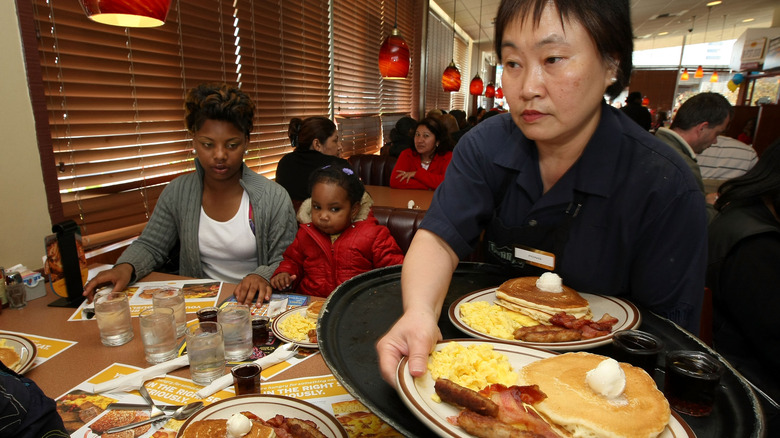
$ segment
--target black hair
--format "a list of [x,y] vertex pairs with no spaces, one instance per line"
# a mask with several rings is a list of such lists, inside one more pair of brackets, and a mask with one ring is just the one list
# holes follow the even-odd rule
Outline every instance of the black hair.
[[365,189],[359,178],[351,168],[337,165],[327,165],[312,172],[309,179],[309,193],[311,193],[315,184],[320,183],[335,183],[344,189],[347,193],[351,205],[361,202]]
[[[439,118],[433,117],[426,117],[419,121],[415,130],[421,125],[427,127],[434,135],[439,145],[435,148],[434,153],[438,155],[443,155],[452,150],[454,146],[453,142],[447,129],[443,122]],[[414,150],[415,154],[416,150]]]
[[501,52],[505,30],[514,19],[532,18],[535,24],[539,25],[544,9],[551,3],[557,8],[563,24],[566,20],[579,22],[591,37],[605,62],[612,63],[617,67],[616,81],[606,88],[605,93],[614,99],[629,85],[632,67],[633,38],[629,5],[628,0],[502,0],[497,13],[495,24],[495,50],[501,63]]
[[707,92],[694,95],[684,102],[677,111],[671,124],[670,129],[679,129],[685,131],[692,128],[701,123],[706,122],[712,127],[722,124],[731,114],[733,110],[731,105],[725,97],[719,93]]
[[311,149],[314,139],[318,139],[321,143],[325,143],[327,139],[333,135],[337,128],[334,122],[326,117],[320,116],[313,116],[302,120],[299,118],[292,118],[288,126],[288,136],[293,147],[300,150],[307,150]]
[[248,138],[253,128],[255,106],[251,98],[237,87],[225,84],[205,83],[192,88],[187,94],[185,101],[185,126],[190,133],[194,133],[200,130],[206,120],[217,120],[230,122]]
[[763,198],[768,197],[772,202],[776,211],[780,214],[780,138],[778,138],[764,151],[755,165],[743,175],[726,181],[718,189],[718,198],[714,205],[715,209],[720,211],[733,205],[747,204],[759,202],[763,202]]

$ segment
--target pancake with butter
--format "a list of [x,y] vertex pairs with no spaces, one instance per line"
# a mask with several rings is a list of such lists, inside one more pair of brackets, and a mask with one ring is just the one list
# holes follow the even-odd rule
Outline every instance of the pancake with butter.
[[564,354],[540,360],[527,365],[518,371],[520,384],[525,385],[535,384],[547,395],[547,399],[535,405],[536,409],[556,424],[566,429],[575,437],[601,438],[626,437],[647,438],[656,437],[663,431],[670,419],[671,412],[667,401],[650,376],[642,369],[623,363],[618,364],[625,377],[625,386],[620,394],[611,398],[591,387],[587,380],[587,373],[597,368],[607,357],[581,352]]
[[[591,317],[588,301],[571,288],[559,283],[560,291],[549,291],[538,288],[537,283],[540,277],[521,277],[508,280],[499,286],[496,292],[496,304],[510,310],[524,314],[544,324],[550,324],[550,318],[557,313],[564,312],[577,318],[586,317]],[[542,279],[549,275],[559,278],[555,273],[545,273]]]
[[14,348],[2,345],[0,348],[0,361],[7,367],[12,370],[16,370],[16,366],[20,363],[21,358]]
[[[227,437],[227,419],[207,419],[203,420],[195,421],[188,425],[181,437],[184,438],[198,438]],[[253,421],[250,431],[241,438],[272,438],[276,437],[276,433],[272,427],[265,426]]]

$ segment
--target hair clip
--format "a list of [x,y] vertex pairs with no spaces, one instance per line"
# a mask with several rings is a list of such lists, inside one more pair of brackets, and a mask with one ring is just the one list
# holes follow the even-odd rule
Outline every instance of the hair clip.
[[342,168],[342,170],[345,174],[350,175],[350,176],[354,174],[354,173],[351,169],[347,168]]

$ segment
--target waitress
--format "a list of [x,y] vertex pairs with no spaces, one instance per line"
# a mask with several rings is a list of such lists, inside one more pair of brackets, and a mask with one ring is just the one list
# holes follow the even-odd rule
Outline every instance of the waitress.
[[565,284],[581,292],[622,296],[697,333],[703,294],[707,244],[704,200],[688,167],[675,152],[604,101],[604,94],[615,97],[626,87],[630,77],[633,45],[628,2],[609,0],[574,2],[559,0],[503,0],[497,13],[495,49],[503,66],[502,85],[511,112],[493,117],[472,128],[459,142],[444,180],[434,195],[433,202],[411,244],[402,268],[403,315],[377,345],[382,376],[392,384],[399,359],[408,355],[410,373],[416,377],[425,373],[428,355],[441,336],[437,323],[457,261],[473,251],[484,229],[489,260],[507,266],[507,276],[529,276],[552,270],[561,276]]

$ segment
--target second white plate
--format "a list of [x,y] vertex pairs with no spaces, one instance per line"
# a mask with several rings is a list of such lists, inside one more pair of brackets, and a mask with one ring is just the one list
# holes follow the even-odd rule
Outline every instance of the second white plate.
[[621,298],[583,293],[579,294],[588,301],[594,319],[598,320],[603,314],[607,313],[613,317],[617,318],[618,322],[614,325],[610,334],[590,339],[555,343],[546,343],[528,342],[517,340],[507,340],[476,330],[465,323],[462,318],[460,308],[461,304],[481,301],[485,301],[493,304],[496,299],[496,288],[490,288],[467,294],[456,301],[449,307],[449,317],[452,323],[462,332],[473,337],[490,340],[497,340],[558,351],[571,351],[589,349],[610,343],[614,332],[618,331],[638,328],[641,322],[641,316],[639,310],[630,302]]
[[0,332],[0,339],[5,341],[5,347],[13,348],[20,358],[13,370],[19,374],[23,374],[30,370],[34,364],[34,361],[37,356],[37,347],[32,341],[25,337],[10,333]]
[[284,342],[290,342],[305,348],[318,348],[318,344],[309,342],[307,337],[305,341],[295,340],[287,336],[279,327],[284,320],[295,314],[299,314],[304,317],[307,309],[307,306],[301,306],[286,311],[274,318],[271,325],[272,331],[276,337]]

